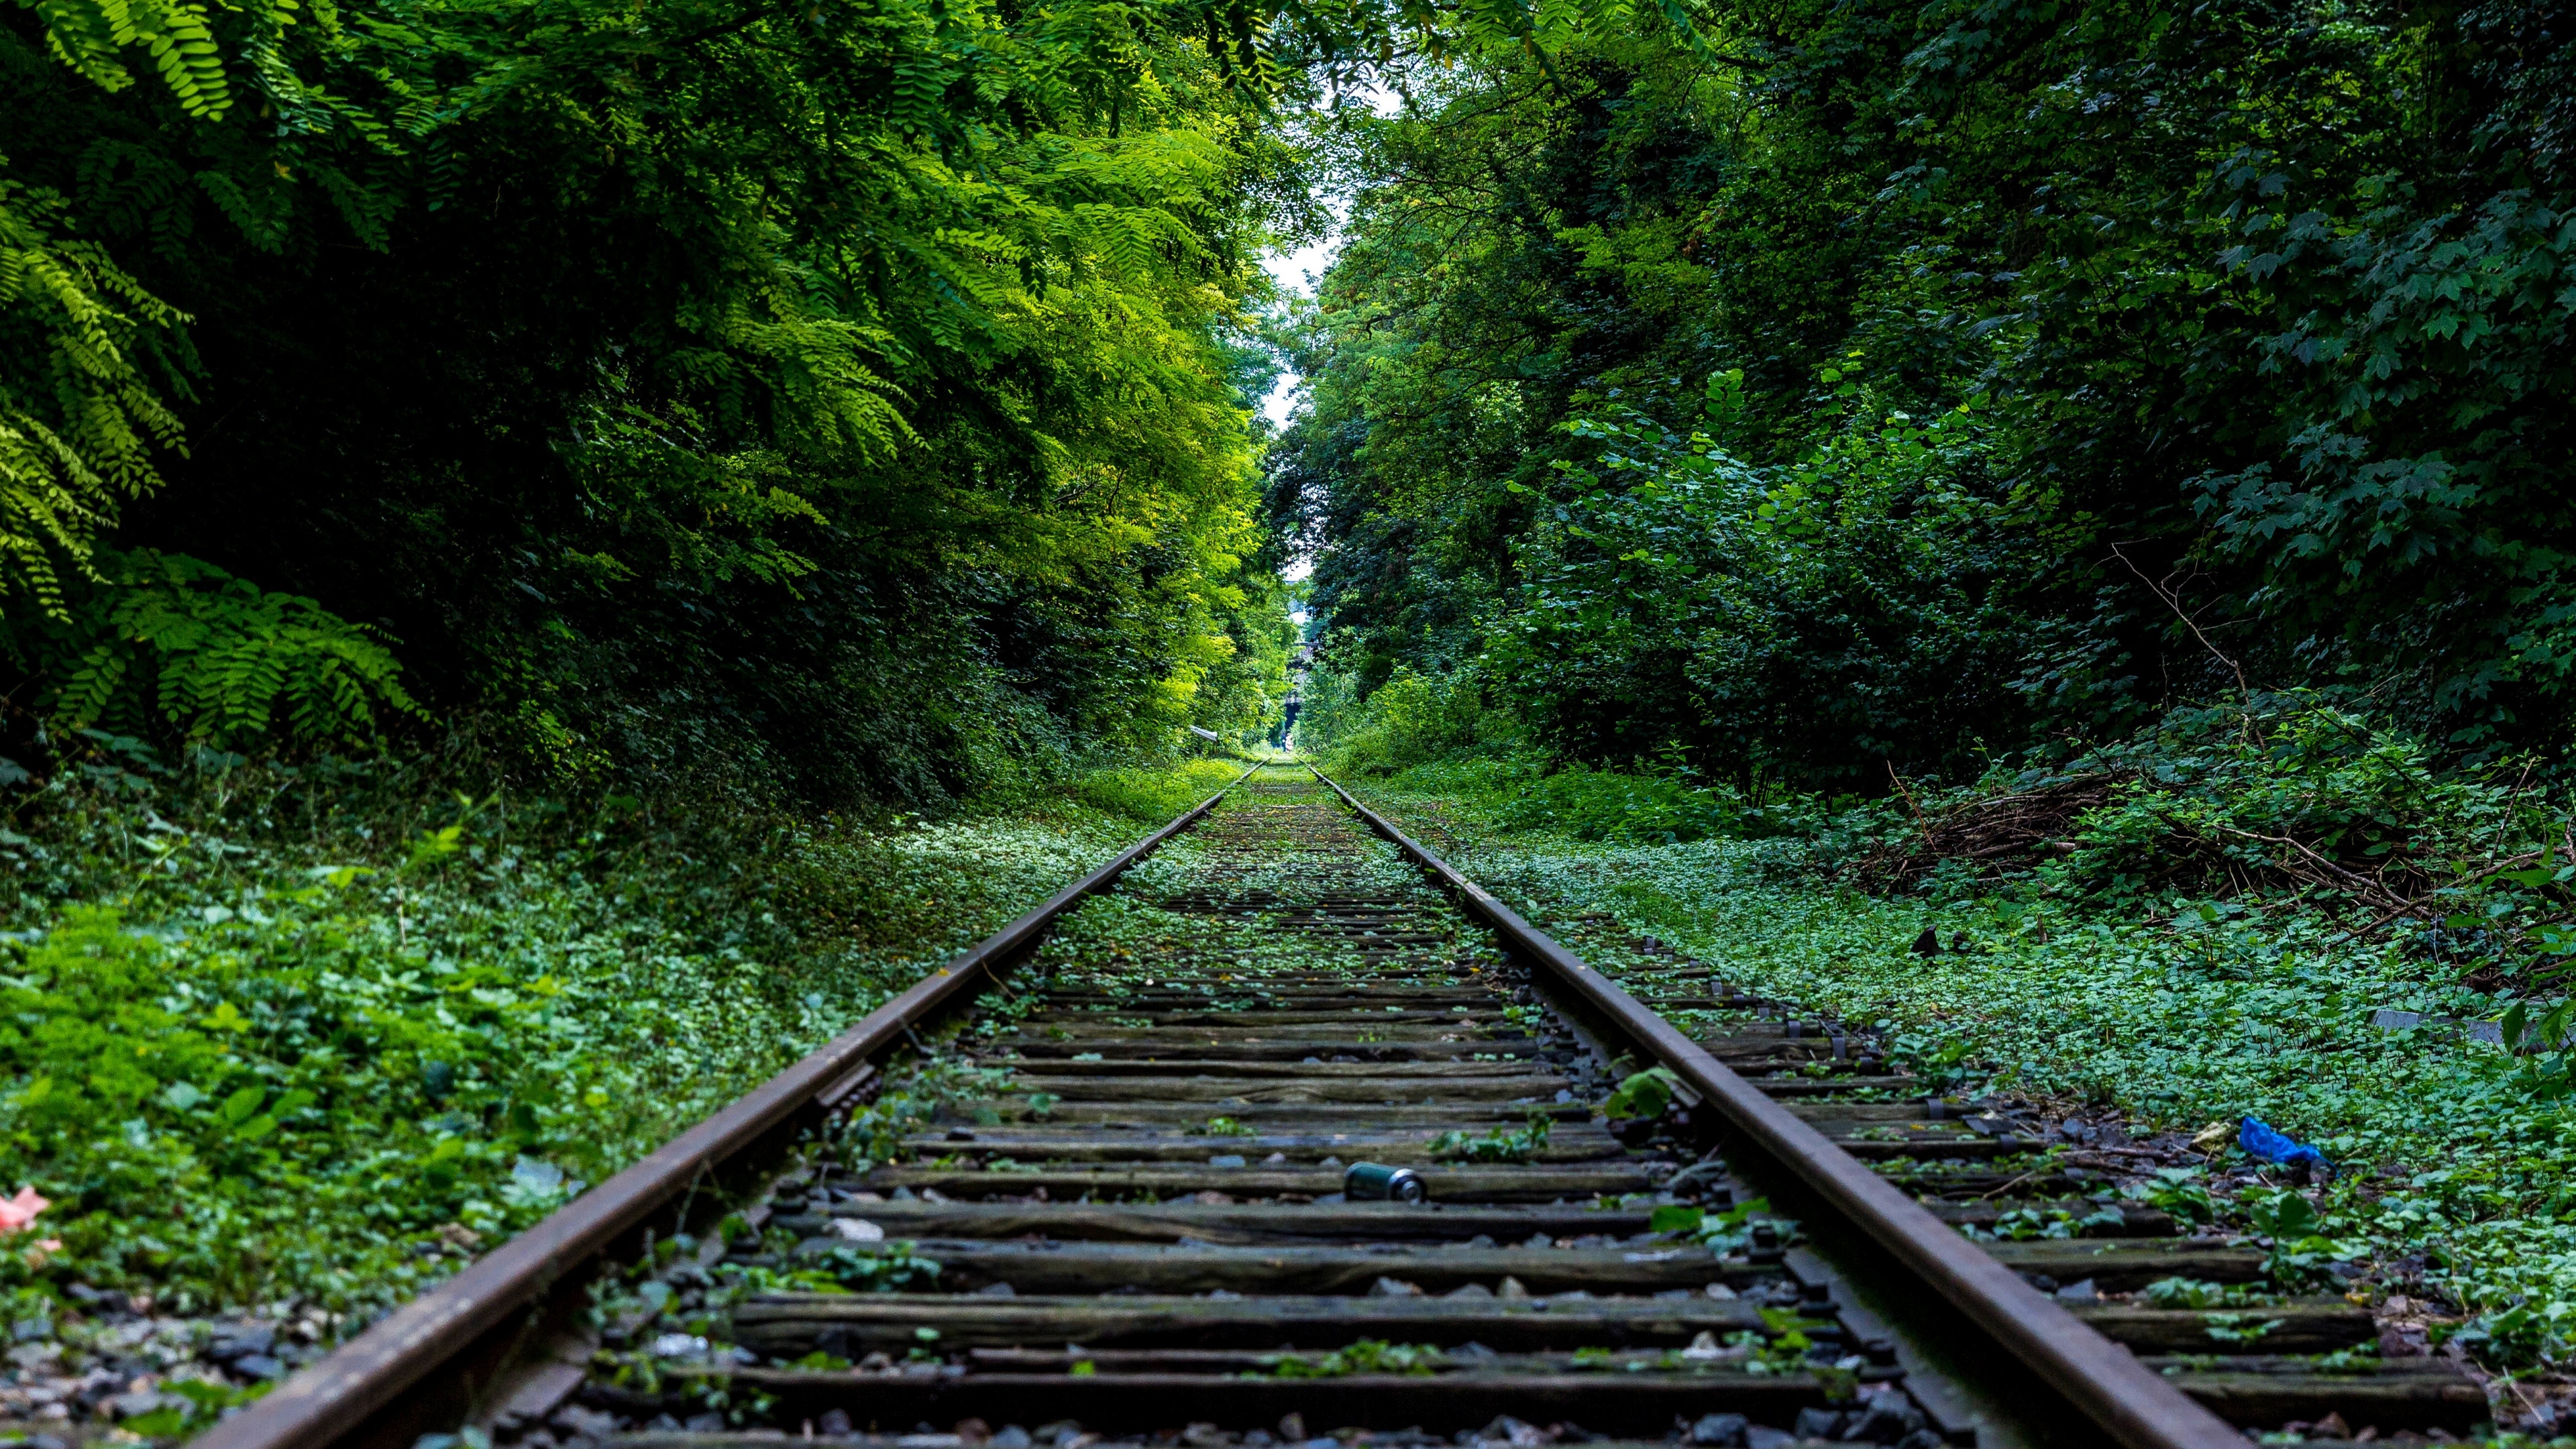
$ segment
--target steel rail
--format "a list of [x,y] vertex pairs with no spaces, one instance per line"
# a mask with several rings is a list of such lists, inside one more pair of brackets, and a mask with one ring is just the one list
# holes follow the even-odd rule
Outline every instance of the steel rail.
[[2047,1297],[1709,1053],[1310,764],[1308,768],[1378,833],[1449,889],[1513,949],[1535,962],[1629,1034],[1715,1107],[1733,1128],[1754,1141],[1987,1333],[2125,1449],[2244,1449],[2246,1436]]
[[[1256,765],[1221,790],[934,971],[816,1051],[386,1317],[250,1406],[192,1439],[192,1449],[330,1449],[369,1425],[368,1421],[487,1337],[510,1329],[515,1314],[538,1304],[588,1262],[640,1227],[651,1214],[689,1191],[713,1167],[755,1143],[844,1082],[923,1019],[1035,943],[1066,910],[1114,881],[1136,862],[1201,819],[1260,766]],[[453,1427],[443,1424],[398,1426],[416,1432]]]

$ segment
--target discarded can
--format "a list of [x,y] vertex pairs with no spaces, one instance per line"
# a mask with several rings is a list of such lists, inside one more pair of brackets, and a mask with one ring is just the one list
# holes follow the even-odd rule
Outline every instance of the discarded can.
[[1412,1169],[1360,1162],[1351,1165],[1345,1173],[1344,1194],[1350,1200],[1379,1200],[1421,1204],[1427,1199],[1427,1188]]

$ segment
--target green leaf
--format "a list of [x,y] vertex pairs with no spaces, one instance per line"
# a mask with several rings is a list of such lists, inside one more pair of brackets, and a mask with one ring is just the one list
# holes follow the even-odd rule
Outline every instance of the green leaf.
[[1650,1214],[1649,1223],[1650,1230],[1656,1232],[1690,1232],[1699,1229],[1705,1217],[1705,1210],[1696,1206],[1677,1204],[1664,1204],[1654,1208]]

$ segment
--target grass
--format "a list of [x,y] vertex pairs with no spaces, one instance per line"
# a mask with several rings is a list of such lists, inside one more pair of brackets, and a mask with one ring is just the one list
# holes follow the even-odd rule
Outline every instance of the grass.
[[343,1335],[625,1165],[810,1049],[917,977],[1240,772],[1215,761],[1109,772],[1010,808],[946,821],[674,815],[619,796],[583,808],[507,795],[451,797],[425,766],[167,766],[128,746],[19,800],[0,839],[12,887],[1,900],[0,1195],[29,1186],[50,1205],[0,1252],[0,1291],[14,1320],[48,1320],[74,1283],[150,1295],[163,1312],[316,1311]]
[[[2118,1106],[2156,1126],[2191,1128],[2252,1113],[2323,1148],[2346,1172],[2317,1197],[2310,1256],[2367,1262],[2379,1283],[2437,1290],[2461,1305],[2480,1356],[2504,1367],[2566,1357],[2576,1326],[2576,1113],[2534,1091],[2526,1059],[2438,1032],[2381,1032],[2367,1023],[2381,1006],[2471,1019],[2500,1015],[2508,1001],[2463,983],[2460,968],[2388,935],[2355,939],[2315,910],[2250,911],[2230,901],[2049,896],[2007,883],[1948,887],[1943,896],[1868,894],[1825,882],[1802,842],[1728,839],[1625,845],[1510,827],[1511,802],[1473,788],[1475,772],[1404,775],[1371,790],[1372,804],[1453,852],[1452,861],[1543,924],[1598,911],[1622,929],[1670,941],[1754,989],[1889,1026],[1919,1059],[1961,1058],[1997,1088]],[[1970,947],[1925,958],[1908,949],[1927,926]]]

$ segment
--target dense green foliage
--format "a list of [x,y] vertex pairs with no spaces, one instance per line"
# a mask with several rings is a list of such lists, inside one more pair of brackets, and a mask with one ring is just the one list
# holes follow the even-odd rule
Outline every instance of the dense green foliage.
[[2562,487],[2576,298],[2566,132],[2576,44],[2542,4],[1975,5],[1939,0],[1745,7],[1710,0],[1688,45],[1651,30],[1587,36],[1542,65],[1509,56],[1412,76],[1400,115],[1338,118],[1324,136],[1358,193],[1345,251],[1286,335],[1310,399],[1271,468],[1271,506],[1318,547],[1316,603],[1335,631],[1329,662],[1363,696],[1403,669],[1468,680],[1549,754],[1598,762],[1673,759],[1742,784],[1885,790],[1889,770],[1975,775],[1980,755],[2070,730],[2115,738],[2176,702],[2253,688],[2352,687],[2455,750],[2562,745],[2568,736],[2569,520]]
[[[1439,7],[1419,0],[1188,0],[1167,6],[873,0],[785,8],[746,0],[360,0],[350,5],[48,0],[7,9],[0,59],[0,598],[15,629],[123,630],[125,586],[101,540],[187,556],[380,633],[409,671],[406,689],[542,779],[623,777],[766,797],[936,803],[1057,773],[1087,749],[1165,747],[1188,725],[1257,738],[1286,690],[1278,547],[1260,526],[1252,401],[1275,367],[1248,339],[1264,247],[1315,228],[1308,162],[1269,119],[1393,58],[1546,51],[1591,27],[1625,28],[1633,0]],[[37,706],[15,748],[51,759],[35,724],[150,713],[79,656],[19,651]],[[274,744],[313,750],[353,733],[358,714],[227,701],[222,733],[276,723]],[[173,735],[216,733],[184,711]]]
[[[422,697],[547,776],[692,775],[760,797],[943,801],[1098,744],[1161,746],[1184,724],[1258,730],[1284,688],[1279,597],[1256,524],[1247,395],[1267,364],[1234,341],[1262,240],[1303,223],[1296,164],[1183,15],[904,4],[805,13],[729,3],[388,5],[111,11],[78,2],[13,11],[0,36],[12,252],[0,274],[9,616],[19,632],[136,635],[128,580],[95,540],[121,510],[121,540],[187,555],[382,633]],[[123,697],[79,650],[19,652],[57,723],[152,712],[149,689]],[[361,715],[312,711],[288,693],[278,741],[331,744]],[[215,725],[192,703],[171,728],[195,737],[255,730],[265,706],[226,694]],[[218,650],[256,652],[275,630],[210,615]],[[117,69],[147,52],[163,62],[157,83]]]

